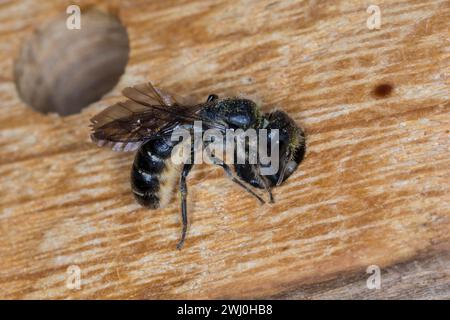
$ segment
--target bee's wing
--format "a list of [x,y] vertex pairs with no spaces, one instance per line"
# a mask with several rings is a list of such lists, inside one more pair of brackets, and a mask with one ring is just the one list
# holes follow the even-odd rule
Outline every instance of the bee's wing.
[[175,106],[192,106],[196,104],[196,101],[189,97],[184,97],[156,88],[150,83],[146,83],[137,85],[125,88],[122,92],[125,96],[132,100],[139,102],[145,105]]
[[196,113],[203,105],[183,105],[180,103],[192,103],[185,99],[174,96],[155,88],[149,83],[123,89],[123,94],[129,99],[124,102],[119,102],[107,108],[95,116],[91,119],[92,129],[91,139],[100,146],[108,146],[117,151],[132,151],[137,149],[143,142],[160,135],[168,133],[179,124],[184,123],[190,123],[196,120],[202,120]]

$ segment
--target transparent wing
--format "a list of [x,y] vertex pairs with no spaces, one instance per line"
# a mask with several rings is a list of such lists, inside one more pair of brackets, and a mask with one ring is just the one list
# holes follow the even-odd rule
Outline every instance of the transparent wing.
[[123,94],[129,99],[125,101],[117,103],[107,108],[92,118],[91,123],[92,130],[91,139],[100,146],[108,146],[117,151],[131,151],[135,150],[143,143],[148,140],[163,134],[167,134],[177,126],[183,123],[191,123],[196,120],[201,120],[201,117],[196,113],[205,104],[195,104],[188,99],[172,95],[155,88],[149,83],[132,87],[128,87],[123,90]]

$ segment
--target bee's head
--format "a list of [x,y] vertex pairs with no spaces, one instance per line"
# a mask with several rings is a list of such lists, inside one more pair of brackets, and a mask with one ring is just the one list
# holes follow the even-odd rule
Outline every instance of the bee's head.
[[305,138],[303,130],[295,124],[295,122],[285,113],[281,111],[275,111],[265,116],[266,123],[265,128],[268,129],[269,141],[272,139],[271,129],[278,129],[279,134],[278,138],[279,150],[279,168],[277,174],[265,176],[268,178],[272,185],[279,185],[289,177],[294,172],[298,165],[303,159],[305,152]]

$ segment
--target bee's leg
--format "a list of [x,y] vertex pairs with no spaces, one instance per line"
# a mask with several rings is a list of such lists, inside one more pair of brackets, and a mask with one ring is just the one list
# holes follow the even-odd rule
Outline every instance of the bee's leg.
[[236,183],[243,188],[248,192],[255,197],[263,204],[266,202],[258,195],[248,187],[239,179],[234,176],[231,171],[230,167],[222,161],[215,161],[215,165],[216,164],[222,167],[228,176],[232,181]]
[[266,177],[260,174],[260,172],[259,167],[256,167],[256,170],[252,170],[254,171],[256,177],[260,180],[264,187],[267,192],[268,192],[269,196],[269,201],[270,203],[274,203],[274,199],[270,185]]
[[181,205],[182,222],[183,224],[181,239],[177,245],[177,249],[181,249],[184,243],[186,235],[187,229],[188,220],[187,219],[187,206],[186,202],[187,190],[186,179],[189,173],[192,168],[193,164],[184,164],[181,175],[180,182]]
[[261,175],[260,178],[263,184],[266,191],[268,192],[269,196],[269,201],[270,203],[274,203],[274,198],[272,192],[272,190],[267,180],[268,179]]

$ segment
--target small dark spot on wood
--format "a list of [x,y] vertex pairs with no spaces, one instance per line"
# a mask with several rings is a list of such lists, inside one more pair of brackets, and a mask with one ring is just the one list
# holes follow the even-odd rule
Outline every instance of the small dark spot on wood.
[[373,95],[378,98],[384,98],[388,96],[392,93],[393,89],[393,87],[391,84],[385,83],[384,84],[380,84],[375,87],[373,91]]

